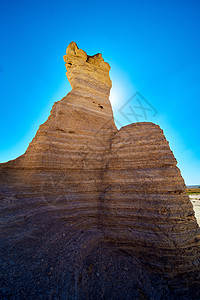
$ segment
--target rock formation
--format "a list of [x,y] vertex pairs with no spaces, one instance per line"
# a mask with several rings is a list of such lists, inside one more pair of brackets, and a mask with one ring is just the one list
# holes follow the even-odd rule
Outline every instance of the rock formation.
[[1,258],[2,273],[0,296],[4,299],[195,299],[200,298],[199,258],[200,246],[199,237],[200,233],[189,198],[185,191],[185,185],[168,144],[159,126],[148,122],[131,124],[118,130],[115,126],[109,96],[111,85],[109,74],[110,67],[103,59],[101,53],[90,57],[73,42],[68,47],[64,59],[66,63],[67,75],[73,90],[60,101],[54,104],[48,120],[40,127],[25,154],[14,160],[0,165],[0,196],[2,217]]

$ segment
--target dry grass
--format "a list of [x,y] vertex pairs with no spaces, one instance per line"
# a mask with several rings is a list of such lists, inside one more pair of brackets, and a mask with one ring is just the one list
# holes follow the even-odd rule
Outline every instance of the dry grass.
[[186,191],[189,195],[194,194],[200,194],[200,188],[186,188]]

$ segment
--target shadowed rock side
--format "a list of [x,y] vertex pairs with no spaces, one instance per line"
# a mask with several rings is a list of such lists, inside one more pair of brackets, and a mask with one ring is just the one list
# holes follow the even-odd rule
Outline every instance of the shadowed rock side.
[[100,54],[89,56],[72,42],[68,47],[64,58],[72,91],[60,101],[54,104],[48,120],[40,127],[25,154],[15,160],[0,165],[1,239],[1,281],[0,298],[7,299],[194,299],[200,298],[199,259],[200,244],[199,239],[199,230],[190,201],[185,191],[185,185],[173,155],[161,129],[153,123],[136,123],[122,128],[118,131],[115,125],[109,98],[111,83],[109,75],[110,66],[105,62]]
[[[102,203],[102,218],[104,226],[104,235],[107,240],[114,243],[117,247],[144,259],[144,251],[148,257],[147,262],[151,267],[155,266],[157,271],[162,274],[166,273],[171,276],[177,275],[186,271],[194,270],[194,266],[198,261],[197,247],[199,249],[199,229],[194,214],[192,206],[185,191],[185,186],[179,170],[176,166],[176,161],[163,134],[163,132],[158,125],[148,122],[132,124],[123,128],[114,135],[110,152],[106,171],[103,179],[105,183],[106,187]],[[185,264],[187,259],[187,267]]]

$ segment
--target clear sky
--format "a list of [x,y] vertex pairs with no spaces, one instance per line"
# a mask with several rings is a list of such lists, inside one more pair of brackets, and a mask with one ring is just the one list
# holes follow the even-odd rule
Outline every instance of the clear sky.
[[[111,93],[111,100],[115,117],[118,127],[137,121],[151,121],[160,125],[163,130],[178,161],[178,165],[187,184],[200,184],[200,138],[199,134],[200,92],[200,1],[190,0],[174,0],[106,1],[85,1],[17,0],[0,0],[0,102],[1,106],[0,129],[0,162],[4,162],[15,158],[24,153],[35,134],[40,124],[46,120],[54,102],[59,100],[68,93],[71,89],[66,77],[63,56],[69,43],[73,41],[90,55],[101,52],[104,58],[111,66],[111,78],[113,82],[113,87]],[[139,97],[132,97],[136,92],[140,92]],[[141,105],[149,110],[141,110]]]

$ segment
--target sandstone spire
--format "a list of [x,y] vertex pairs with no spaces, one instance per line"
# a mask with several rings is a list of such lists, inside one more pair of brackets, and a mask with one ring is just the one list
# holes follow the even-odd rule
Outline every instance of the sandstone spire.
[[159,126],[148,122],[131,124],[118,130],[115,125],[109,97],[111,82],[109,75],[110,67],[103,59],[101,54],[89,56],[73,42],[68,46],[64,59],[67,71],[67,77],[73,89],[68,95],[53,105],[51,113],[47,121],[41,125],[25,154],[15,160],[0,165],[0,201],[3,214],[2,223],[1,259],[2,259],[3,288],[0,296],[21,299],[38,298],[53,299],[125,299],[140,299],[144,296],[149,299],[183,299],[183,289],[187,299],[197,299],[199,295],[199,253],[200,249],[199,230],[190,201],[185,191],[185,185],[172,152]]

